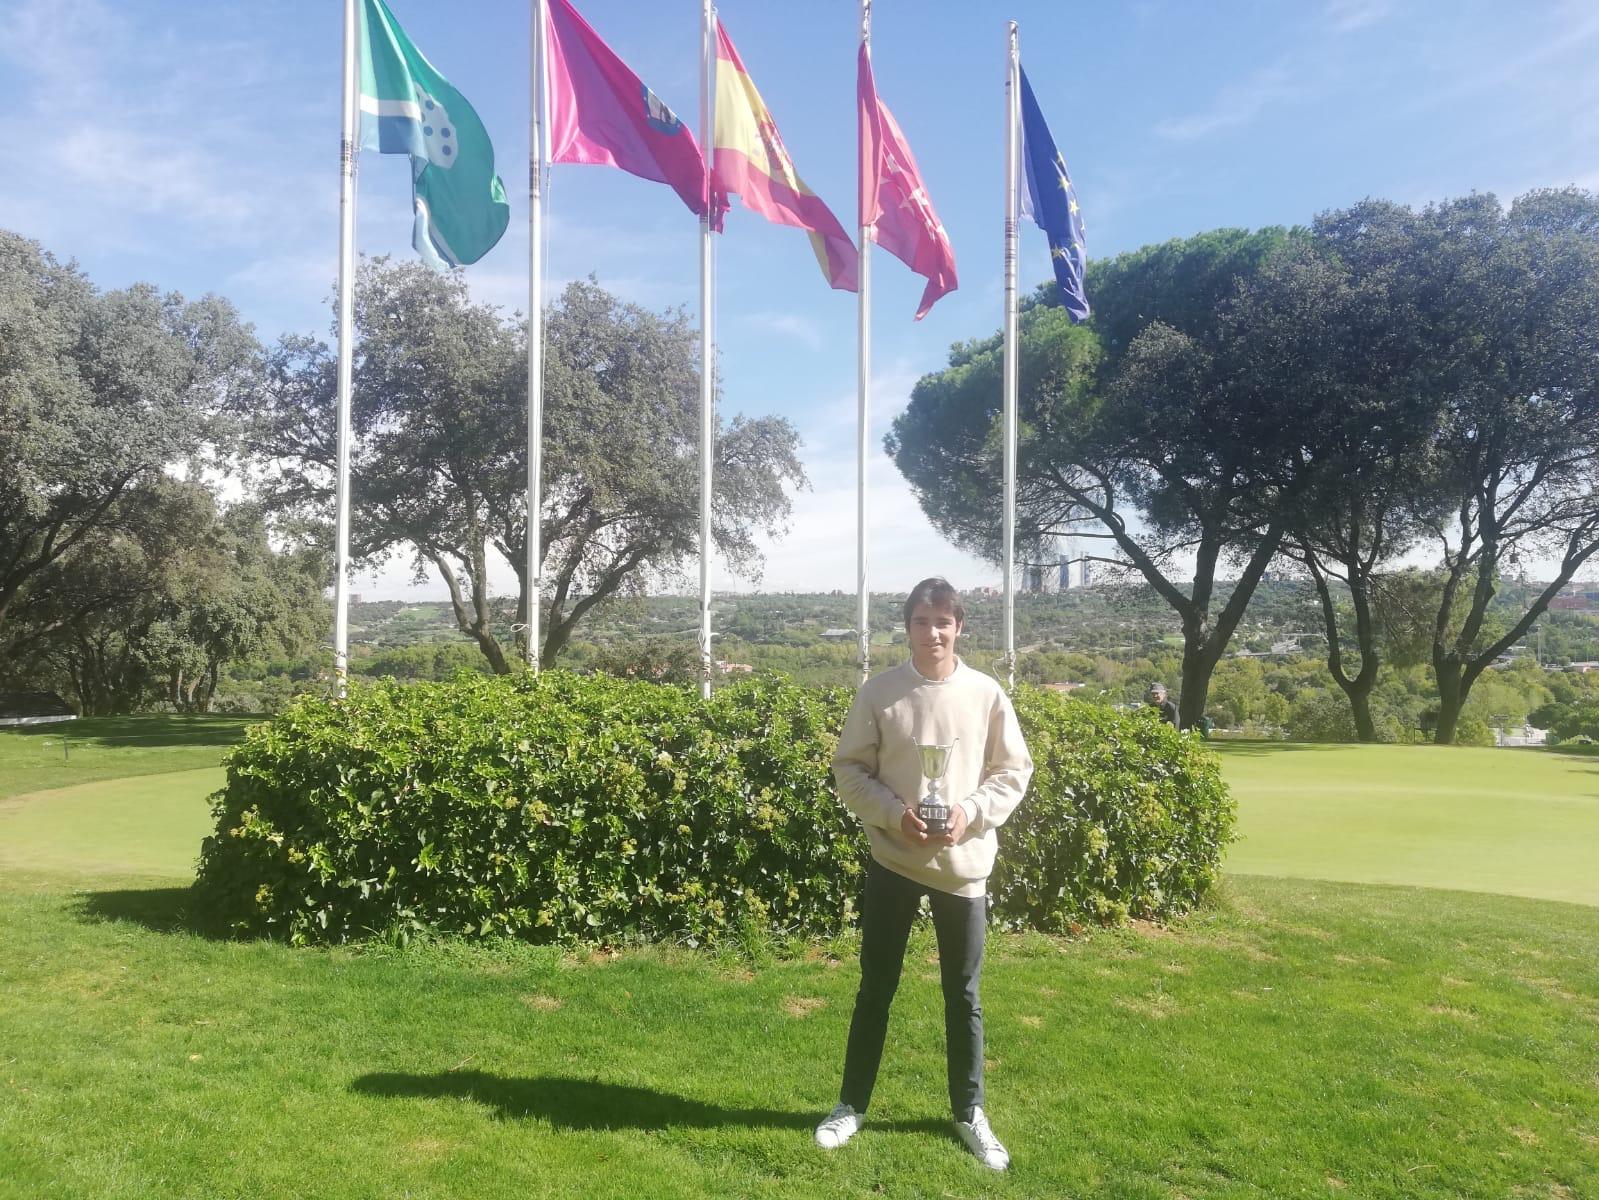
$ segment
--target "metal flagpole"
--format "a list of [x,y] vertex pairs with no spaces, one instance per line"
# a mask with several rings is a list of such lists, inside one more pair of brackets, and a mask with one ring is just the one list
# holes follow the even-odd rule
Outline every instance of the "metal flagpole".
[[1015,638],[1015,579],[1014,562],[1017,442],[1018,347],[1017,342],[1017,278],[1018,228],[1017,181],[1019,122],[1019,67],[1017,23],[1009,22],[1006,85],[1006,161],[1004,239],[1003,472],[1004,664],[1008,688],[1014,688],[1016,661]]
[[541,604],[542,586],[541,499],[543,386],[542,362],[543,314],[543,202],[546,11],[546,0],[533,0],[531,14],[531,109],[529,253],[528,376],[528,466],[526,508],[525,624],[526,658],[531,671],[537,675],[541,664]]
[[700,140],[705,159],[704,192],[705,210],[700,219],[701,392],[700,465],[700,639],[702,699],[710,697],[713,668],[710,583],[712,471],[715,428],[714,399],[714,343],[712,303],[714,278],[710,218],[710,180],[712,164],[714,129],[715,16],[712,0],[702,0],[702,57],[700,123]]
[[335,609],[334,648],[337,689],[341,698],[346,694],[348,675],[348,642],[351,409],[353,374],[353,294],[355,267],[355,224],[357,141],[358,0],[345,0],[343,17],[342,128],[340,159],[340,216],[339,239],[337,389],[336,512],[334,604]]
[[[870,198],[866,193],[867,182],[863,162],[858,162],[859,259],[858,285],[858,435],[857,458],[858,484],[857,509],[857,636],[861,683],[866,682],[870,671],[870,603],[867,543],[867,490],[870,366],[870,285],[869,252],[872,231],[864,220]],[[861,40],[869,59],[870,47],[871,0],[861,0]],[[861,148],[858,143],[858,161]]]

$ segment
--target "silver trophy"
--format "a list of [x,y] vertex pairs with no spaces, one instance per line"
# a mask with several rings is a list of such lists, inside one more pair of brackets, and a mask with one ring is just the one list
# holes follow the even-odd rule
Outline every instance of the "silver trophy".
[[950,807],[940,790],[955,743],[946,744],[917,744],[922,774],[928,781],[928,791],[918,804],[917,816],[926,826],[928,835],[944,835],[949,831]]

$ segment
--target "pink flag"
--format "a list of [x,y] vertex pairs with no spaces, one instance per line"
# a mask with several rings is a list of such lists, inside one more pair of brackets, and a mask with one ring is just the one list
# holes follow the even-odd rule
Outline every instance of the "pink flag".
[[649,180],[669,184],[696,215],[705,213],[707,184],[704,158],[689,128],[651,91],[601,39],[567,0],[549,0],[547,60],[551,162],[610,165]]
[[891,112],[876,95],[869,53],[863,44],[858,59],[858,109],[860,154],[860,223],[870,238],[928,280],[915,318],[920,321],[939,298],[958,287],[953,251],[946,232],[933,208],[908,145]]

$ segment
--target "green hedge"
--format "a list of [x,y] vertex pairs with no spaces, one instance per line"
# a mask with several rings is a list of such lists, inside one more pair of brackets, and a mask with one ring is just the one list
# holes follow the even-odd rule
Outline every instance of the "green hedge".
[[[834,934],[853,920],[865,859],[864,836],[834,792],[828,765],[852,692],[799,686],[772,675],[742,680],[703,702],[690,689],[550,671],[540,677],[460,678],[450,683],[356,685],[345,701],[303,696],[230,753],[227,786],[212,799],[216,830],[204,843],[197,889],[200,905],[230,932],[324,941],[422,929],[547,940],[716,942],[754,930],[806,936]],[[1005,829],[993,891],[1000,920],[1058,932],[1080,922],[1174,915],[1197,902],[1213,882],[1234,815],[1213,755],[1144,713],[1124,715],[1022,687],[1016,703],[1038,766],[1029,797]]]

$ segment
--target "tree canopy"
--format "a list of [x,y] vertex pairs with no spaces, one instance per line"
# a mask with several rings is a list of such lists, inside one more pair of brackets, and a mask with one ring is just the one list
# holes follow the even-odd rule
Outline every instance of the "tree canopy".
[[[1208,680],[1285,530],[1289,500],[1301,483],[1310,408],[1286,364],[1256,353],[1242,329],[1252,312],[1240,297],[1243,282],[1301,237],[1274,228],[1257,233],[1223,230],[1122,256],[1090,273],[1097,314],[1090,326],[1072,327],[1061,308],[1036,303],[1020,320],[1017,535],[1027,545],[1066,535],[1111,543],[1096,559],[1141,574],[1182,619],[1185,648],[1180,705],[1185,726],[1203,716]],[[993,339],[955,347],[948,369],[920,380],[885,444],[931,519],[962,543],[997,559],[1000,527],[999,443],[1001,346]],[[1239,567],[1239,582],[1218,607],[1215,586],[1223,566]]]
[[[353,393],[357,448],[352,461],[352,550],[369,562],[397,552],[410,555],[419,579],[432,572],[447,586],[460,629],[475,640],[495,671],[511,670],[505,625],[526,615],[526,324],[470,300],[463,278],[378,258],[362,265],[355,303],[359,340]],[[681,313],[658,314],[618,300],[590,281],[567,286],[547,314],[541,539],[544,578],[542,659],[553,660],[594,605],[672,577],[698,549],[698,333]],[[315,338],[284,338],[270,355],[265,388],[251,403],[262,499],[275,511],[314,520],[332,509],[333,353]],[[805,484],[794,427],[783,418],[733,418],[717,434],[713,507],[715,546],[736,572],[758,573],[757,531],[780,529],[790,509],[787,489]],[[496,559],[507,563],[519,583],[513,609],[494,598],[489,574]]]
[[30,240],[0,230],[0,577],[0,670],[37,656],[50,637],[116,609],[139,582],[122,573],[72,561],[94,540],[137,539],[147,530],[148,503],[173,468],[187,464],[194,472],[227,447],[226,400],[247,381],[256,363],[257,343],[227,302],[211,295],[193,302],[144,284],[102,293],[71,263],[63,264]]

